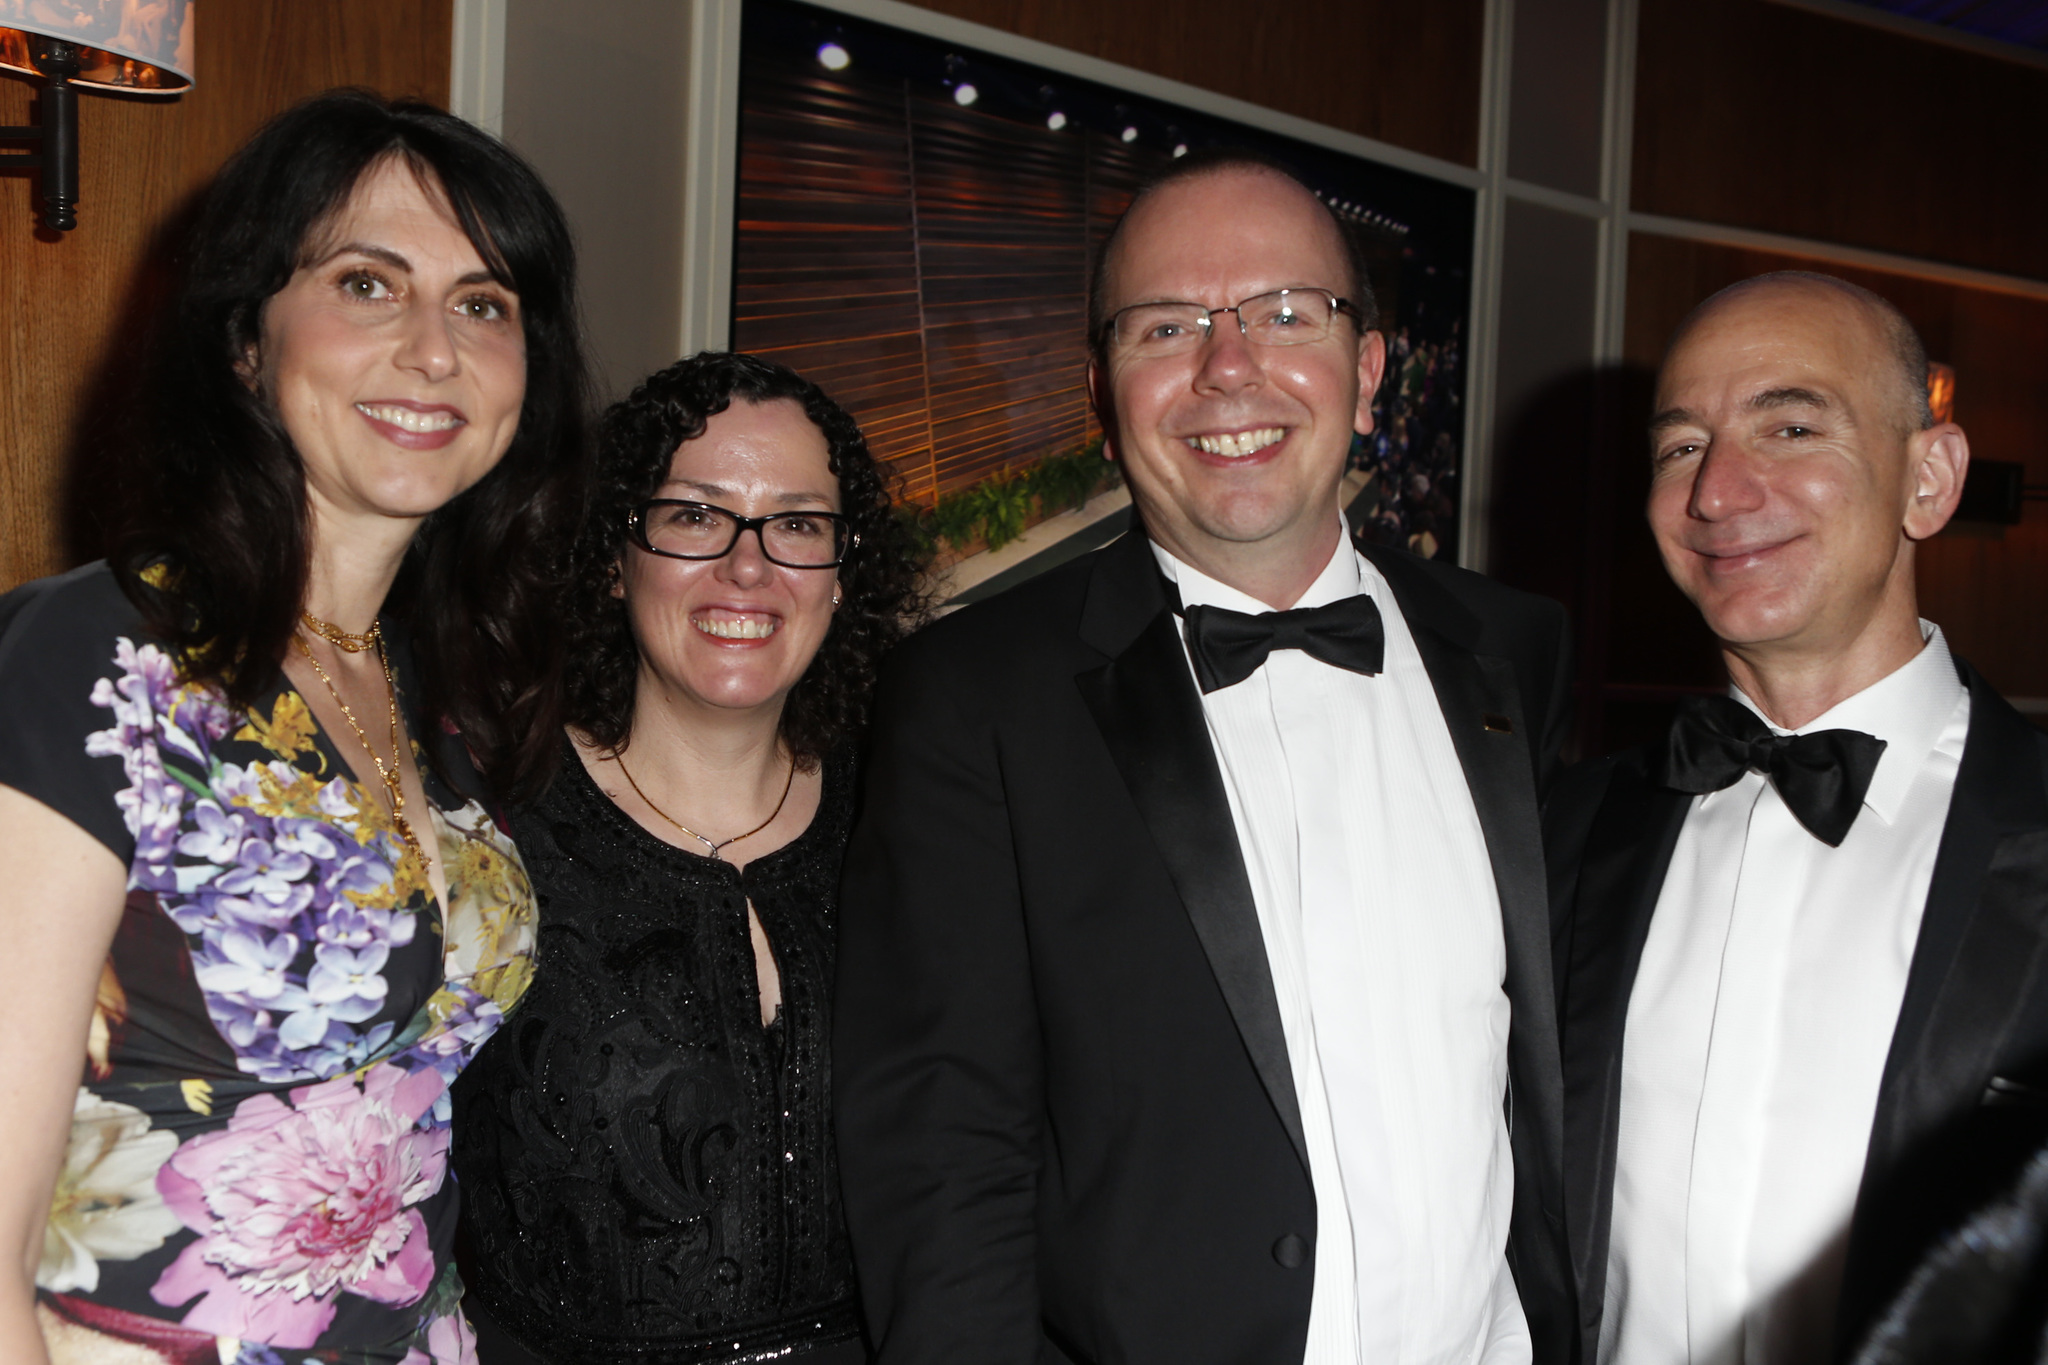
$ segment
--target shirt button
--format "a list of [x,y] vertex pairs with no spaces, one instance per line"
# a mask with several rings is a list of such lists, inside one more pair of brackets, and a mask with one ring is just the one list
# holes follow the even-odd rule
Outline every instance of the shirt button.
[[1306,1263],[1309,1253],[1308,1245],[1299,1235],[1289,1233],[1279,1238],[1272,1247],[1272,1254],[1276,1262],[1285,1269],[1293,1270],[1299,1268]]

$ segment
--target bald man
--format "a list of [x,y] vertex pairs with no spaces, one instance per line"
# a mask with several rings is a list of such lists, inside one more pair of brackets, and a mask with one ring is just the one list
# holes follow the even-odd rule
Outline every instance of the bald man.
[[1731,686],[1683,709],[1666,742],[1581,765],[1563,779],[1546,810],[1566,1091],[1567,1223],[1581,1295],[1582,1351],[1599,1365],[1813,1365],[1849,1352],[1929,1242],[2017,1172],[2048,1131],[2048,952],[2048,741],[1950,651],[1939,628],[1916,611],[1915,552],[1955,511],[1969,458],[1964,432],[1928,413],[1925,352],[1904,317],[1877,295],[1829,276],[1785,272],[1744,281],[1706,300],[1681,327],[1658,378],[1648,517],[1668,571],[1717,637]]
[[1188,158],[1139,195],[1104,251],[1090,383],[1143,529],[921,632],[891,657],[879,692],[862,816],[848,851],[839,925],[834,1079],[841,1173],[859,1277],[880,1365],[1564,1365],[1575,1318],[1562,1237],[1561,1116],[1537,785],[1557,752],[1567,700],[1562,609],[1405,551],[1355,551],[1340,519],[1339,488],[1353,432],[1367,431],[1384,355],[1368,284],[1330,211],[1286,172],[1236,156]]

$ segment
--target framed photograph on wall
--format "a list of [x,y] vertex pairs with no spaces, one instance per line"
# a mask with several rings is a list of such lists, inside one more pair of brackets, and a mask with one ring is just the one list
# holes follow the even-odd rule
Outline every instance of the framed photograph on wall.
[[740,113],[732,271],[732,347],[774,357],[816,380],[853,413],[913,504],[950,539],[992,543],[1014,518],[1049,512],[1047,491],[1084,497],[1099,465],[1100,436],[1085,390],[1087,289],[1095,251],[1139,184],[1182,154],[1217,146],[1247,147],[1287,165],[1329,205],[1364,250],[1390,351],[1371,434],[1353,441],[1350,513],[1357,535],[1456,559],[1472,302],[1474,189],[1058,71],[794,0],[746,0],[740,42]]

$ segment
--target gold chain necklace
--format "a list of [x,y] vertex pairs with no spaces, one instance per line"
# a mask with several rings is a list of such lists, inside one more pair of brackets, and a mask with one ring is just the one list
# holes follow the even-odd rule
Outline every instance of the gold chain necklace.
[[773,823],[784,807],[793,784],[796,762],[793,756],[782,794],[770,816],[760,824],[742,834],[716,842],[677,821],[654,803],[638,785],[624,763],[622,754],[614,748],[609,756],[625,777],[629,785],[645,804],[665,821],[686,835],[706,845],[710,856],[715,857],[720,849],[759,833]]
[[315,616],[309,611],[302,610],[302,621],[316,634],[345,653],[353,655],[364,652],[373,647],[382,648],[381,623],[374,621],[369,632],[358,634],[348,632],[333,624]]
[[[376,645],[386,684],[390,713],[390,741],[393,757],[388,767],[371,745],[364,730],[330,677],[302,638],[295,633],[291,640],[315,671],[371,761],[386,790],[394,826],[409,849],[424,862],[424,851],[405,813],[405,798],[402,788],[401,734],[394,681],[387,654],[383,647],[379,628],[374,625],[370,633],[360,638]],[[346,652],[355,653],[369,645],[353,649],[321,632],[317,632]]]

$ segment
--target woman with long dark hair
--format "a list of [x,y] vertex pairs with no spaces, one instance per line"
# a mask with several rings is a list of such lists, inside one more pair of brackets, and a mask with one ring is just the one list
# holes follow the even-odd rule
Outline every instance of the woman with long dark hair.
[[489,136],[436,109],[345,91],[306,102],[267,126],[225,167],[192,234],[133,449],[130,512],[112,558],[0,597],[0,1027],[9,1063],[0,1074],[0,1222],[17,1268],[0,1278],[0,1357],[10,1362],[150,1359],[280,1365],[306,1360],[449,1365],[472,1358],[450,1251],[458,1211],[447,1167],[449,1084],[530,980],[535,906],[517,851],[489,814],[492,798],[544,780],[561,705],[544,528],[574,514],[584,398],[568,230],[533,171]]
[[456,1150],[473,1262],[470,1287],[484,1365],[755,1361],[792,1357],[811,1365],[864,1361],[830,1133],[826,1050],[838,876],[853,807],[853,749],[881,655],[918,611],[919,567],[859,429],[816,385],[757,357],[706,353],[656,374],[605,417],[592,502],[574,553],[568,731],[558,775],[544,795],[510,814],[542,904],[538,977],[520,1011],[465,1074],[456,1093]]

